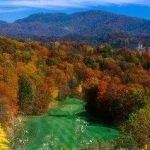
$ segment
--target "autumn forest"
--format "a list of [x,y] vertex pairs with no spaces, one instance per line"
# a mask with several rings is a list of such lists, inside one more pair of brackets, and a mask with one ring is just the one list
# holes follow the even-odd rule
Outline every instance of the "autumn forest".
[[13,39],[4,37],[0,37],[0,119],[1,123],[0,132],[0,149],[7,149],[12,144],[11,140],[14,136],[15,122],[20,118],[28,116],[41,116],[47,113],[52,106],[66,97],[75,97],[81,99],[86,103],[85,108],[89,115],[89,120],[96,122],[105,124],[105,125],[116,129],[121,133],[117,138],[117,144],[114,140],[113,149],[125,148],[134,149],[139,148],[148,149],[150,146],[150,127],[149,129],[150,120],[150,50],[140,51],[123,48],[114,48],[106,44],[100,44],[97,46],[92,46],[86,43],[63,41],[47,42],[43,42],[28,40]]

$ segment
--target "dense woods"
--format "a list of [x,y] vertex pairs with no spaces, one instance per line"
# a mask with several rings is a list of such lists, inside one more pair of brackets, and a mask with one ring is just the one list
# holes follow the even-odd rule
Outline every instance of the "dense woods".
[[[150,51],[139,51],[124,49],[115,49],[108,45],[101,45],[94,47],[84,43],[80,43],[64,41],[58,42],[51,42],[43,43],[29,40],[29,41],[18,40],[1,37],[0,40],[0,122],[5,131],[9,128],[13,127],[13,121],[17,116],[24,115],[41,115],[47,112],[53,101],[58,101],[63,97],[69,96],[80,97],[86,101],[86,108],[93,118],[90,119],[95,119],[117,127],[123,132],[130,133],[139,146],[150,146],[150,139],[149,135],[150,131],[149,125],[150,115],[149,109],[150,105]],[[4,134],[0,127],[0,145],[1,143],[1,132]]]

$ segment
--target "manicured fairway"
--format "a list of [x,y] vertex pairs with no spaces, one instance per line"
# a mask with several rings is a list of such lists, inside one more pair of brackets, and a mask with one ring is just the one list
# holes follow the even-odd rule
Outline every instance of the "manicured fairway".
[[108,142],[117,137],[119,133],[118,132],[117,130],[103,126],[99,124],[95,124],[87,121],[87,118],[83,115],[78,115],[85,112],[84,107],[84,103],[81,101],[77,99],[73,98],[68,98],[64,101],[60,103],[57,108],[49,110],[48,114],[49,115],[37,117],[39,116],[33,116],[25,118],[22,124],[18,129],[15,139],[14,149],[19,150],[72,150],[77,150],[83,147],[89,147],[89,145],[93,146],[101,142],[101,143]]

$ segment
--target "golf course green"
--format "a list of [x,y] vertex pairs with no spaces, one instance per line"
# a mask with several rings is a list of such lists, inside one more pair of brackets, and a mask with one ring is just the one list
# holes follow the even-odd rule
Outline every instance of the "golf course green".
[[24,118],[21,124],[17,128],[15,136],[12,142],[12,149],[19,150],[74,150],[90,148],[88,149],[94,149],[95,146],[100,144],[101,143],[108,143],[112,141],[114,139],[118,137],[119,133],[118,131],[112,128],[107,127],[103,125],[94,123],[89,121],[88,120],[84,106],[84,102],[78,99],[74,98],[69,98],[69,97],[64,100],[60,102],[56,108],[51,108],[48,113],[47,115],[41,116],[29,116]]

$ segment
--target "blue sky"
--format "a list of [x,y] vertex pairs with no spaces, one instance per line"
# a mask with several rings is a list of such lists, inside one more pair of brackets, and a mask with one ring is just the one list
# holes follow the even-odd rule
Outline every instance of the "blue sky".
[[0,20],[4,20],[10,22],[14,21],[14,20],[22,18],[34,13],[47,12],[60,12],[71,13],[79,11],[83,11],[95,9],[98,10],[104,10],[120,14],[148,19],[150,19],[150,0],[0,0]]

